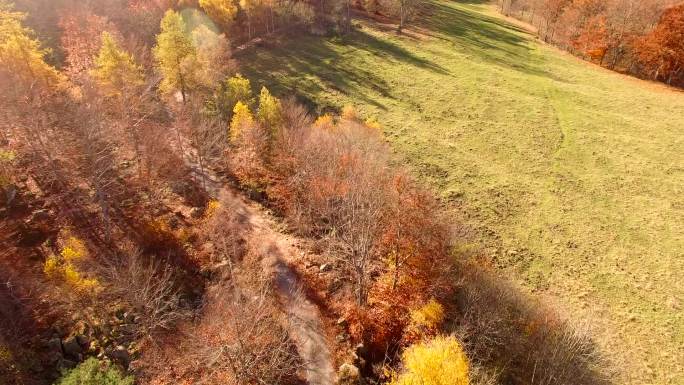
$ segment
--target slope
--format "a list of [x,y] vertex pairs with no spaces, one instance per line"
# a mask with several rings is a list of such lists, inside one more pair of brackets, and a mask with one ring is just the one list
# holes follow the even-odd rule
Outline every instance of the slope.
[[474,1],[437,1],[419,24],[402,37],[395,34],[392,25],[362,20],[350,36],[325,38],[305,35],[291,42],[246,50],[237,57],[246,76],[282,95],[295,94],[321,112],[352,103],[363,116],[377,118],[395,152],[425,182],[433,185],[455,214],[473,230],[463,247],[482,250],[523,286],[550,298],[578,319],[589,319],[602,337],[602,344],[626,370],[620,383],[684,384],[684,304],[684,286],[679,282],[684,265],[684,151],[684,93],[660,85],[629,78],[586,63],[536,41],[531,34],[499,17],[490,6]]

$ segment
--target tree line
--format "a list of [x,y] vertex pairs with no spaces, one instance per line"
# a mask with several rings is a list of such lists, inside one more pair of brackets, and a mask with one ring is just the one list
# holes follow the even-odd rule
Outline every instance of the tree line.
[[498,0],[498,7],[502,13],[530,22],[536,29],[539,37],[585,59],[614,70],[679,86],[684,85],[684,5],[668,0]]

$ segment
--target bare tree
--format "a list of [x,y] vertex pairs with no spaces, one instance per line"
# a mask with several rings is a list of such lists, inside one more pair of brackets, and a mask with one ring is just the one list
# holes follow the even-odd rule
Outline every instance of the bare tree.
[[116,178],[114,156],[116,144],[111,136],[113,134],[110,122],[106,117],[100,101],[93,89],[84,86],[83,90],[86,96],[76,104],[73,124],[73,136],[80,165],[94,192],[94,198],[100,208],[104,225],[105,239],[109,241],[111,234],[110,207],[113,197],[117,194],[114,190]]
[[268,277],[243,275],[231,281],[228,286],[220,289],[222,299],[210,306],[206,311],[204,325],[200,326],[197,341],[203,345],[199,350],[198,359],[207,369],[209,374],[207,380],[211,383],[225,383],[239,385],[275,385],[287,383],[294,378],[302,365],[294,345],[289,336],[282,317],[273,299],[274,295]]
[[131,246],[125,246],[123,254],[106,264],[103,273],[110,285],[110,293],[121,299],[135,310],[137,317],[138,333],[142,336],[151,337],[155,331],[171,329],[176,322],[187,317],[190,313],[180,306],[180,292],[175,282],[175,274],[170,265],[164,262],[149,260],[137,249]]

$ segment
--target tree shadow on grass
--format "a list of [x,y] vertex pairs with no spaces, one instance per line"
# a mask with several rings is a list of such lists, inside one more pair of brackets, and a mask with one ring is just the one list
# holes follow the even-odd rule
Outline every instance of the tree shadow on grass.
[[362,30],[356,30],[342,38],[323,38],[311,36],[298,37],[282,44],[265,49],[256,47],[241,52],[236,55],[243,64],[242,68],[245,75],[256,85],[264,85],[281,95],[294,94],[309,107],[317,108],[319,113],[337,109],[318,98],[325,92],[339,93],[351,96],[355,99],[385,110],[385,106],[372,95],[368,94],[368,89],[385,98],[394,99],[391,87],[385,80],[378,76],[374,68],[365,65],[364,60],[345,60],[344,56],[357,54],[359,50],[375,56],[389,63],[405,63],[442,74],[448,74],[447,70],[429,61],[415,55],[400,46],[379,38]]
[[527,74],[561,80],[541,67],[542,62],[534,60],[532,42],[534,38],[530,32],[501,18],[486,15],[476,10],[469,9],[468,5],[474,4],[479,5],[483,2],[471,0],[442,2],[434,1],[429,4],[424,11],[424,15],[415,21],[415,25],[425,31],[431,37],[451,42],[459,51],[486,62],[508,69],[512,69]]
[[549,384],[568,385],[614,385],[615,370],[610,362],[603,355],[587,326],[571,322],[548,305],[526,294],[494,271],[473,262],[464,262],[458,266],[459,286],[451,304],[458,314],[447,329],[459,336],[467,348],[472,362],[478,366],[498,374],[499,383],[514,385],[545,385]]

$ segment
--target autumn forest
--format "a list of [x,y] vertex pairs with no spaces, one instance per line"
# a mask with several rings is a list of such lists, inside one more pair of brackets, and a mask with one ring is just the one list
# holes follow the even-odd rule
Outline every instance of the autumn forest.
[[239,385],[541,385],[682,384],[684,345],[681,274],[684,118],[684,21],[684,4],[673,0],[107,0],[0,0],[0,267],[0,385],[234,384]]

